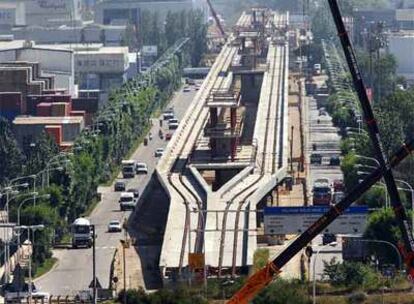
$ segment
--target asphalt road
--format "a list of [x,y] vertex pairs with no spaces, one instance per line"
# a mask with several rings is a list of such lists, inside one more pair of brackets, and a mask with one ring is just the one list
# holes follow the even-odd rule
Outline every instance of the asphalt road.
[[[59,260],[57,266],[47,274],[35,281],[36,287],[53,295],[73,295],[82,290],[86,290],[92,280],[92,249],[64,249],[54,251],[54,255]],[[123,212],[120,211],[118,201],[120,196],[120,192],[113,192],[113,184],[109,187],[99,187],[98,191],[102,193],[102,199],[89,218],[91,223],[95,225],[97,234],[96,247],[96,255],[97,277],[103,288],[109,287],[110,271],[110,267],[116,248],[120,241],[124,237],[124,233],[107,233],[107,226],[110,220],[116,219],[122,221],[130,216],[131,211]],[[167,145],[166,141],[159,138],[158,134],[160,127],[159,118],[153,120],[153,126],[151,130],[152,138],[145,147],[142,143],[134,153],[132,158],[138,161],[147,163],[149,171],[147,175],[139,175],[132,179],[126,179],[127,184],[127,188],[138,188],[141,194],[148,182],[158,160],[154,155],[154,151]],[[175,113],[178,119],[182,118],[193,98],[196,92],[192,86],[190,93],[181,91],[176,93],[169,106],[174,108]],[[167,132],[164,124],[164,134]]]
[[[338,129],[332,124],[332,119],[328,114],[324,115],[320,115],[316,100],[312,98],[308,98],[308,107],[307,111],[308,115],[307,123],[309,132],[308,137],[309,139],[307,147],[308,157],[312,153],[318,153],[323,156],[321,165],[317,164],[310,164],[308,184],[308,192],[312,202],[312,195],[311,191],[314,181],[321,178],[328,178],[331,183],[336,179],[343,179],[343,174],[339,166],[330,166],[329,163],[330,156],[335,155],[340,155],[340,137],[338,134]],[[313,273],[313,263],[315,263],[315,273],[316,279],[320,279],[324,268],[324,262],[330,262],[333,258],[338,262],[342,261],[342,246],[339,238],[337,238],[337,243],[334,247],[322,245],[322,235],[318,235],[312,242],[312,247],[315,253],[320,250],[319,255],[314,254],[311,260],[310,271],[312,279]],[[316,150],[313,149],[316,144]]]

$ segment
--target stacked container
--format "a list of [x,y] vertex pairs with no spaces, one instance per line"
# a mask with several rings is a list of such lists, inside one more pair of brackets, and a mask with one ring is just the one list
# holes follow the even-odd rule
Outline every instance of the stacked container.
[[69,116],[71,108],[70,105],[70,103],[62,102],[54,102],[53,104],[52,102],[51,115],[52,116],[58,117]]
[[47,116],[51,116],[51,109],[52,103],[48,103],[45,102],[37,104],[36,109],[36,116],[47,117]]
[[17,116],[21,114],[22,114],[23,107],[21,93],[15,92],[3,92],[5,93],[0,93],[0,116],[5,118],[11,121]]
[[55,139],[56,144],[60,146],[62,142],[62,126],[60,125],[46,125],[45,128],[45,132]]

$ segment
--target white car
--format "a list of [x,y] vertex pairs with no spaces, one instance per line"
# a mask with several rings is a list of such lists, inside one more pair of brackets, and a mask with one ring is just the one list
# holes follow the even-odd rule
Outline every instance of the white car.
[[122,227],[121,224],[119,220],[111,220],[108,225],[108,232],[120,232],[122,231]]
[[173,118],[174,118],[174,113],[170,110],[168,110],[164,112],[163,115],[163,119],[165,120],[169,120]]
[[119,202],[121,211],[130,210],[134,210],[136,205],[136,199],[134,198],[134,194],[130,192],[122,192],[121,195]]
[[148,168],[146,163],[140,162],[136,164],[136,173],[139,174],[148,174]]
[[179,122],[177,118],[172,118],[170,119],[169,119],[168,123],[170,124],[168,125],[173,124],[178,124],[178,122]]
[[154,156],[157,157],[162,157],[163,153],[164,153],[164,149],[162,148],[157,148],[154,153]]
[[191,91],[190,87],[186,86],[185,88],[184,86],[183,92],[190,92]]

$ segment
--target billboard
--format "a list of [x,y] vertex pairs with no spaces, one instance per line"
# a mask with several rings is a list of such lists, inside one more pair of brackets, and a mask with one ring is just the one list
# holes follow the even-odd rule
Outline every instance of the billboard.
[[[265,234],[269,235],[284,234],[298,234],[303,232],[308,228],[330,209],[328,206],[313,206],[309,207],[264,207],[264,218]],[[342,234],[360,234],[364,232],[367,223],[368,207],[366,206],[359,206],[349,208],[323,231],[323,233]]]

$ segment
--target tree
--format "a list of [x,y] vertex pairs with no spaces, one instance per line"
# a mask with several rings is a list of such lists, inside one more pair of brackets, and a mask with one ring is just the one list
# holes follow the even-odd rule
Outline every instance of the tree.
[[307,286],[300,281],[296,280],[289,281],[278,279],[267,287],[255,297],[252,303],[257,304],[266,304],[270,303],[275,304],[306,304],[310,303],[309,297],[307,293],[306,287]]
[[188,31],[187,35],[190,39],[190,46],[191,62],[192,66],[198,66],[201,60],[203,55],[207,49],[207,41],[206,37],[207,33],[207,26],[204,22],[202,13],[199,11],[189,11],[188,22]]
[[0,185],[5,183],[8,180],[10,180],[20,175],[22,171],[22,165],[24,157],[21,151],[18,146],[13,134],[10,129],[8,121],[0,117]]

